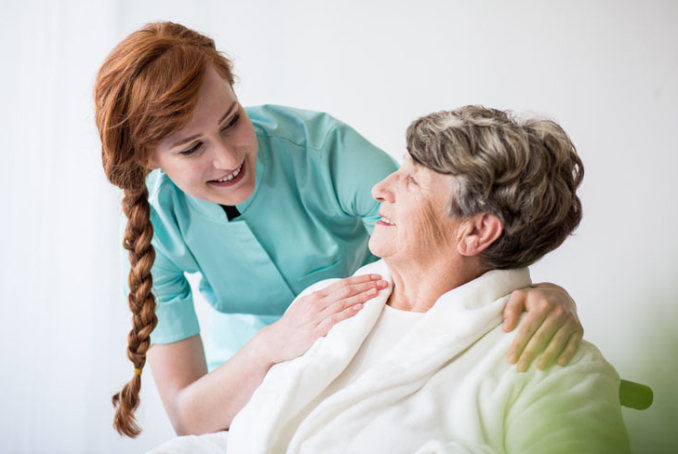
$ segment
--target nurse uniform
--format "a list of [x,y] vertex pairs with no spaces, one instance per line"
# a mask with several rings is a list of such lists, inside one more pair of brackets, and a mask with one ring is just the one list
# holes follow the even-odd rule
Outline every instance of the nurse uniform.
[[165,344],[182,340],[200,333],[190,286],[184,273],[201,273],[200,292],[216,312],[212,313],[208,338],[203,337],[210,371],[228,359],[261,328],[279,319],[297,295],[310,285],[325,279],[350,276],[362,266],[377,259],[367,249],[368,238],[378,218],[379,204],[371,196],[371,187],[398,168],[395,161],[348,126],[327,114],[273,105],[246,108],[255,129],[258,142],[256,169],[256,185],[253,195],[237,207],[241,215],[229,221],[222,206],[197,199],[183,192],[160,170],[153,171],[147,179],[156,257],[152,270],[154,293],[156,297],[158,324],[151,336],[152,343]]

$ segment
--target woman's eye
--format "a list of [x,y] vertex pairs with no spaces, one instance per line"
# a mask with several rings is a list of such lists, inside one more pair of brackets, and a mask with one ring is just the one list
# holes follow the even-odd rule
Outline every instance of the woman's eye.
[[199,142],[198,143],[189,149],[187,150],[181,151],[179,154],[186,156],[192,155],[194,153],[199,149],[202,144],[203,143]]
[[413,184],[417,185],[417,183],[413,176],[410,174],[409,173],[408,178],[409,182]]
[[238,121],[240,117],[240,115],[238,112],[231,120],[222,130],[222,132],[225,132],[231,129]]

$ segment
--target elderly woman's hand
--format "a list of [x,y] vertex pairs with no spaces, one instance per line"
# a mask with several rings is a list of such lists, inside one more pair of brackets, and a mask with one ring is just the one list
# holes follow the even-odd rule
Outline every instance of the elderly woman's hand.
[[523,311],[527,311],[527,315],[518,332],[514,341],[509,350],[508,359],[511,364],[518,363],[517,370],[521,372],[526,371],[539,353],[543,351],[537,363],[537,368],[542,370],[548,367],[557,360],[559,365],[564,366],[571,360],[578,348],[583,336],[583,328],[579,321],[576,311],[576,304],[564,289],[554,284],[544,283],[531,288],[517,290],[513,292],[504,311],[504,331],[509,332],[515,328]]

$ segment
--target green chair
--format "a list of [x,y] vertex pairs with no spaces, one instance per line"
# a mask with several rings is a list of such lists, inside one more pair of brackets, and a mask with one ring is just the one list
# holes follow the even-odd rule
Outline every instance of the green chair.
[[653,401],[653,392],[651,388],[645,385],[621,379],[619,394],[621,405],[625,407],[632,408],[640,410],[644,410],[650,407]]

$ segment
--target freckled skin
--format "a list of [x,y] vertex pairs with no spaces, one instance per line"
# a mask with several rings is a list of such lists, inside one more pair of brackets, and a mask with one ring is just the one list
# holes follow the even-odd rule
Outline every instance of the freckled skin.
[[[198,101],[190,121],[184,128],[161,142],[152,152],[151,168],[161,168],[180,189],[194,197],[207,201],[224,205],[235,205],[243,202],[253,194],[255,187],[256,160],[258,147],[255,131],[244,109],[239,104],[230,84],[219,76],[213,68],[209,67],[205,74]],[[209,181],[223,178],[236,170],[245,161],[245,175],[235,186],[219,187],[209,183]],[[173,146],[176,141],[196,135],[199,137],[181,145]],[[192,149],[199,145],[191,155],[182,155],[181,152]],[[220,122],[225,113],[230,111],[229,115]],[[237,122],[233,123],[237,115]]]

